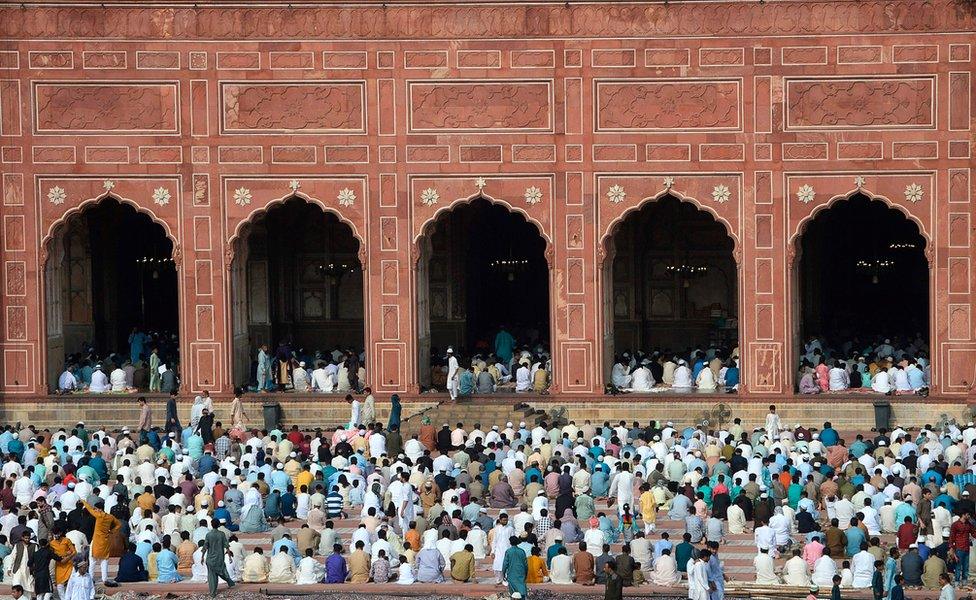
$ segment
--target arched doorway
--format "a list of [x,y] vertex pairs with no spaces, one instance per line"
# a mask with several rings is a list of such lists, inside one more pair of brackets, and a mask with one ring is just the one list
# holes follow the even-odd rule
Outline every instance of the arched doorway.
[[[428,227],[419,242],[421,250],[418,266],[418,285],[419,379],[421,385],[443,391],[447,348],[451,346],[464,367],[469,367],[476,356],[486,361],[496,352],[496,341],[504,347],[498,334],[504,329],[515,340],[516,358],[519,349],[526,348],[532,355],[531,362],[546,365],[550,357],[549,271],[545,256],[546,244],[536,225],[502,205],[480,197],[447,211]],[[513,390],[515,369],[511,367],[512,385]]]
[[[233,244],[235,253],[231,271],[232,323],[234,342],[234,383],[257,389],[257,359],[259,350],[264,346],[271,359],[292,358],[292,368],[304,361],[310,374],[318,364],[342,363],[351,352],[365,365],[364,338],[364,277],[359,255],[359,242],[351,228],[334,214],[300,196],[294,196],[262,213],[243,227]],[[292,382],[279,382],[276,377],[269,386],[267,380],[263,386],[270,391],[292,391]]]
[[708,362],[716,357],[726,363],[738,345],[738,283],[733,241],[725,226],[704,210],[670,195],[645,204],[625,218],[607,240],[607,258],[604,263],[605,375],[610,382],[613,365],[619,358],[631,372],[645,360],[657,383],[662,383],[658,364],[675,358],[686,360],[692,367],[696,352]]
[[898,210],[862,194],[855,194],[821,211],[808,223],[797,241],[796,298],[798,365],[807,359],[815,367],[821,355],[827,365],[843,361],[849,370],[860,355],[870,363],[877,351],[893,355],[896,363],[904,356],[915,358],[928,357],[929,307],[929,272],[925,252],[926,242],[917,224]]
[[59,376],[70,365],[80,384],[90,385],[93,368],[100,363],[107,376],[116,368],[123,368],[130,389],[148,390],[150,380],[150,354],[155,347],[161,361],[179,372],[179,307],[178,278],[173,256],[173,244],[164,227],[129,204],[109,195],[70,217],[55,230],[48,244],[48,257],[44,266],[47,339],[47,377],[50,390],[56,390]]

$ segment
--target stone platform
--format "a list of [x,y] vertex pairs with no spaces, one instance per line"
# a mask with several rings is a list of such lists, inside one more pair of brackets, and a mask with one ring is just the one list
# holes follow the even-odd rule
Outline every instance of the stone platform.
[[[823,421],[831,421],[837,429],[864,430],[874,427],[874,403],[887,400],[892,404],[892,423],[910,427],[939,423],[943,414],[962,422],[972,421],[972,406],[966,397],[920,397],[912,395],[887,397],[863,394],[829,394],[809,396],[741,398],[730,394],[662,394],[590,396],[497,395],[469,398],[453,404],[445,394],[402,394],[404,430],[409,433],[420,426],[419,414],[428,415],[435,424],[464,422],[468,427],[479,421],[484,427],[530,419],[559,411],[579,423],[587,419],[595,422],[627,420],[645,422],[650,419],[667,420],[684,425],[708,420],[716,425],[715,413],[720,404],[729,408],[726,423],[739,416],[747,428],[763,424],[769,404],[776,404],[784,424],[822,425]],[[0,423],[33,423],[40,428],[70,426],[77,422],[111,427],[136,426],[139,418],[138,394],[118,395],[41,396],[31,400],[8,398],[0,403]],[[245,402],[248,426],[263,426],[262,405],[270,403],[280,403],[283,423],[312,430],[318,427],[327,429],[349,422],[349,406],[339,394],[321,395],[275,393],[246,395]],[[154,423],[161,424],[165,413],[165,396],[147,395],[153,410]],[[376,418],[387,421],[390,404],[387,395],[377,395]],[[229,417],[229,398],[215,398],[218,420]],[[186,419],[193,397],[180,398],[180,415]]]

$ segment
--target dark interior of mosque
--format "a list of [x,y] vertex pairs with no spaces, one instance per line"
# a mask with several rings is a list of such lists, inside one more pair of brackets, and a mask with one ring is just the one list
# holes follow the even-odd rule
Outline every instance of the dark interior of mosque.
[[865,343],[876,337],[913,339],[920,333],[923,340],[928,341],[929,298],[928,265],[925,255],[925,240],[916,225],[897,210],[859,193],[819,213],[807,226],[800,239],[798,281],[802,314],[800,335],[805,339],[816,335],[835,345],[858,338]]
[[458,352],[469,355],[491,348],[500,326],[504,325],[520,344],[540,344],[549,349],[549,275],[545,255],[545,243],[536,226],[520,215],[484,199],[477,200],[458,206],[439,217],[427,239],[428,244],[424,249],[426,264],[421,266],[420,273],[426,280],[430,351],[442,355],[447,346],[453,346]]
[[642,207],[624,219],[610,241],[609,283],[606,287],[608,322],[612,319],[612,352],[666,350],[688,354],[687,350],[712,346],[730,348],[737,344],[738,315],[737,275],[732,242],[724,225],[707,212],[669,195]]
[[45,266],[47,304],[48,354],[49,370],[54,382],[62,367],[65,355],[78,353],[92,346],[99,358],[116,351],[128,357],[128,338],[134,326],[145,332],[166,333],[169,340],[178,333],[178,279],[172,255],[172,244],[162,227],[148,216],[113,198],[107,198],[70,218],[51,242],[49,258]]
[[[264,343],[273,352],[283,341],[302,356],[313,356],[316,350],[327,352],[336,348],[362,350],[364,342],[364,308],[363,271],[358,256],[359,244],[350,227],[317,205],[300,198],[293,198],[270,209],[253,223],[242,238],[244,256],[235,256],[235,262],[246,264],[246,273],[231,273],[234,288],[235,350],[238,345],[238,336],[246,331],[247,340],[242,340],[252,355]],[[246,328],[242,328],[238,320],[246,321]]]

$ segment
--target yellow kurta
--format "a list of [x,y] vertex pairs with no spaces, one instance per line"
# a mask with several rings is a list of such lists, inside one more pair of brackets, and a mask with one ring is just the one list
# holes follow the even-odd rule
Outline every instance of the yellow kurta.
[[99,559],[106,559],[112,557],[114,549],[119,545],[116,540],[121,532],[121,525],[118,519],[110,514],[92,506],[86,502],[83,502],[84,507],[95,519],[95,523],[91,546],[91,557]]
[[55,569],[55,574],[56,584],[61,585],[66,584],[73,571],[73,559],[76,553],[75,546],[68,537],[62,537],[59,539],[52,539],[48,545],[57,557]]
[[548,575],[548,571],[546,567],[544,559],[540,556],[531,555],[527,559],[527,572],[525,582],[529,584],[534,584],[543,583]]
[[639,498],[639,505],[641,516],[645,523],[652,524],[656,523],[656,516],[658,508],[654,494],[649,490],[644,492],[643,492]]

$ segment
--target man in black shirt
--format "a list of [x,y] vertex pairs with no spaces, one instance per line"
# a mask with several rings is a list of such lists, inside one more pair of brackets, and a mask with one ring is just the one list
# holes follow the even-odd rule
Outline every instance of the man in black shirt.
[[605,580],[605,591],[604,600],[622,600],[623,596],[623,591],[624,581],[617,573],[617,566],[614,560],[611,559],[603,564],[603,568],[600,572],[603,576]]

